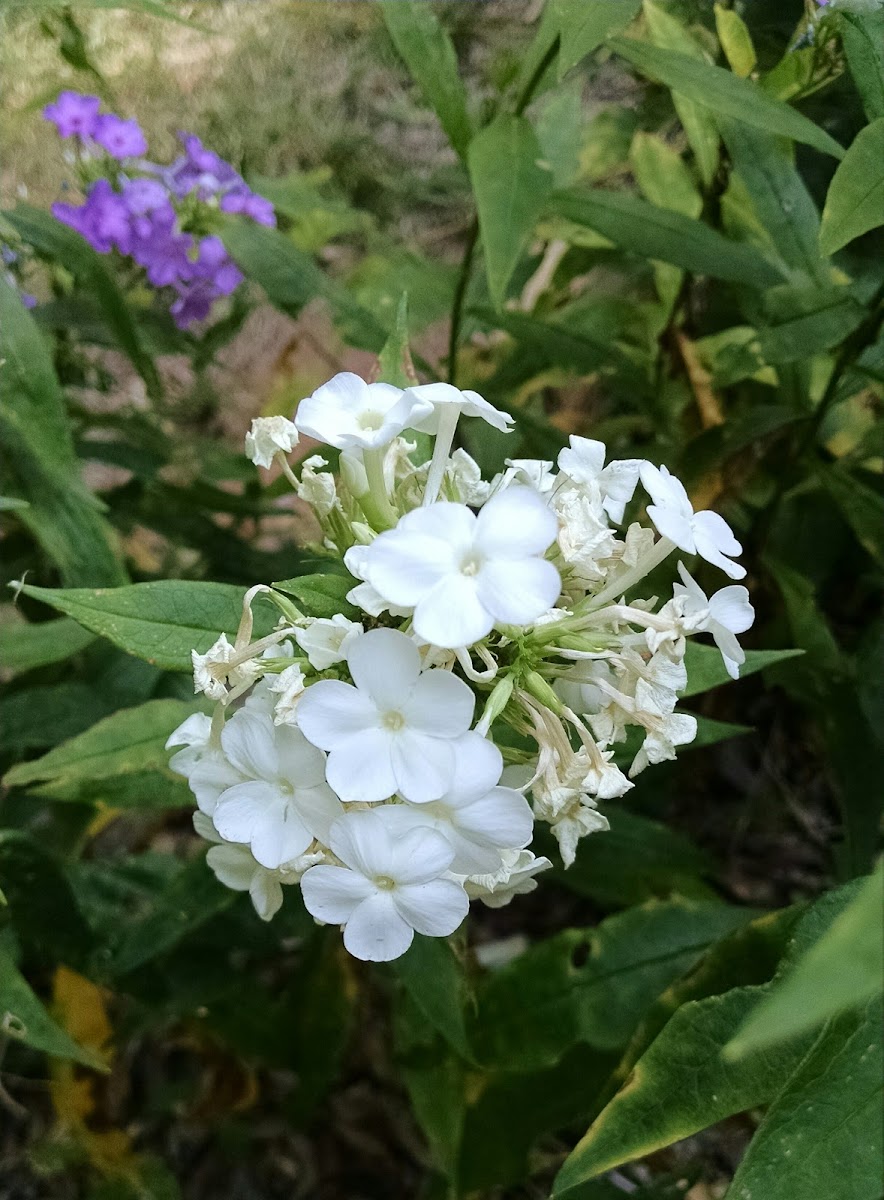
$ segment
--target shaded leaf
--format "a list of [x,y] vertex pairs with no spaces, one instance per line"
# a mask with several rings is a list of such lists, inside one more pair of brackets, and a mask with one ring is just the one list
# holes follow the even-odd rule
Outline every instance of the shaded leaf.
[[585,0],[551,0],[552,20],[557,23],[560,39],[559,62],[559,79],[587,55],[593,52],[609,37],[624,30],[641,8],[641,0],[593,0],[589,3]]
[[60,962],[76,967],[84,961],[92,946],[93,938],[80,910],[72,888],[57,860],[32,838],[20,831],[0,831],[0,889],[19,940],[28,951],[55,965]]
[[[720,653],[717,648],[700,644],[692,641],[687,644],[685,663],[688,675],[688,683],[681,696],[687,697],[702,693],[727,682],[731,679],[726,670]],[[784,662],[803,653],[801,649],[746,651],[746,660],[740,668],[740,678],[745,677],[780,662]]]
[[884,160],[884,117],[880,117],[858,134],[832,179],[827,196],[820,231],[820,247],[825,254],[832,254],[856,238],[872,229],[884,224],[884,172],[881,165]]
[[496,307],[502,306],[508,284],[552,187],[551,172],[540,164],[541,149],[533,129],[525,118],[505,115],[497,118],[474,138],[469,147],[468,165],[476,201],[490,295]]
[[853,13],[841,12],[843,46],[851,74],[862,97],[867,117],[871,121],[884,116],[884,12]]
[[430,6],[418,0],[382,0],[380,7],[391,38],[428,103],[435,112],[451,144],[461,158],[465,158],[472,133],[472,125],[468,113],[466,92],[460,76],[453,43]]
[[613,38],[609,43],[614,50],[648,76],[659,79],[673,90],[721,115],[746,122],[773,134],[793,139],[840,159],[844,157],[844,150],[833,138],[813,122],[789,106],[767,95],[751,81],[738,78],[731,72],[681,53],[633,39]]
[[[21,589],[29,596],[68,614],[86,628],[106,638],[128,653],[168,670],[191,671],[191,650],[205,653],[224,631],[232,641],[239,626],[245,589],[233,585],[183,580],[164,580],[108,589],[50,589],[24,584]],[[277,614],[259,599],[254,605],[255,637],[260,637],[272,631]]]
[[70,618],[60,619],[36,623],[27,623],[18,620],[0,625],[0,667],[11,672],[18,673],[65,660],[80,652],[95,641],[95,635]]
[[350,575],[326,574],[313,574],[273,583],[273,587],[294,597],[304,608],[309,616],[327,618],[340,614],[352,619],[358,619],[361,611],[346,599],[347,593],[356,585],[356,581]]
[[465,1021],[466,983],[463,968],[447,941],[416,935],[410,949],[395,962],[395,970],[405,988],[426,1019],[464,1060],[471,1061],[472,1057]]

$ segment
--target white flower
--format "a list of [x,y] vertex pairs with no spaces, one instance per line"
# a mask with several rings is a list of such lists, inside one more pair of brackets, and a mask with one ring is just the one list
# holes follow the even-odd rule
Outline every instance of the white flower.
[[267,691],[279,697],[274,704],[273,720],[275,725],[295,725],[297,705],[306,685],[303,673],[299,664],[293,664],[274,677],[267,677]]
[[344,563],[351,575],[362,581],[348,592],[346,597],[349,602],[360,608],[370,616],[377,617],[386,611],[395,616],[411,616],[412,607],[399,607],[388,603],[367,580],[368,564],[368,545],[354,545],[344,554]]
[[727,556],[740,555],[742,548],[726,521],[717,513],[707,510],[695,513],[683,484],[663,466],[659,468],[645,461],[641,468],[641,482],[653,500],[647,511],[659,533],[687,553],[695,553],[717,566],[733,579],[745,577],[746,570]]
[[392,836],[382,810],[352,811],[334,823],[330,835],[330,847],[344,866],[317,865],[306,872],[301,882],[304,903],[310,913],[321,922],[344,925],[344,945],[357,958],[370,961],[388,961],[400,957],[410,947],[415,931],[432,937],[446,936],[455,930],[468,912],[469,900],[460,884],[439,877],[452,862],[453,852],[445,838],[431,830],[417,828],[401,837]]
[[301,433],[343,450],[383,448],[406,427],[431,414],[433,408],[428,402],[385,383],[369,384],[353,373],[341,372],[300,403],[296,415],[296,424]]
[[736,680],[739,676],[739,668],[745,660],[745,654],[734,635],[748,631],[754,620],[754,609],[749,600],[749,594],[746,588],[740,585],[727,586],[708,598],[680,561],[677,567],[684,585],[674,584],[674,596],[682,603],[684,616],[692,620],[692,629],[698,632],[710,632],[720,652],[729,675]]
[[336,488],[334,476],[323,468],[328,466],[328,461],[318,454],[303,460],[297,496],[311,506],[320,520],[328,516],[335,507],[337,500]]
[[581,715],[597,713],[611,702],[609,695],[598,686],[598,681],[602,680],[612,686],[616,686],[616,678],[610,664],[602,658],[581,660],[554,684],[554,690],[569,707]]
[[502,864],[495,873],[474,876],[466,880],[464,885],[469,897],[481,899],[488,907],[498,908],[508,904],[515,896],[531,893],[537,886],[536,875],[553,866],[547,857],[537,857],[528,849],[504,851]]
[[676,758],[675,746],[688,744],[695,739],[697,732],[697,719],[689,714],[673,712],[663,716],[647,729],[646,737],[629,770],[629,775],[632,779],[649,765]]
[[558,466],[574,483],[598,491],[602,506],[612,521],[618,524],[622,523],[626,504],[632,499],[639,476],[642,460],[614,460],[604,467],[606,448],[604,443],[572,435],[569,440],[569,448],[563,449],[558,456]]
[[276,453],[290,454],[299,441],[298,430],[293,422],[282,416],[260,417],[252,420],[250,430],[245,436],[245,455],[256,465],[267,469],[271,466]]
[[448,790],[454,775],[456,752],[472,759],[473,752],[469,743],[462,747],[458,741],[471,725],[475,700],[469,685],[445,670],[433,669],[422,672],[418,647],[400,631],[378,628],[359,637],[349,647],[347,661],[355,686],[337,680],[322,680],[310,686],[299,703],[298,723],[308,741],[330,752],[326,768],[327,780],[343,801],[374,803],[398,793],[416,804],[438,799]]
[[199,811],[194,816],[194,827],[200,836],[213,843],[206,856],[207,864],[221,884],[235,891],[248,891],[255,911],[262,920],[269,922],[280,908],[283,900],[282,886],[296,884],[307,869],[325,860],[326,855],[321,852],[307,853],[275,870],[271,870],[258,863],[247,846],[223,841],[209,818]]
[[389,604],[414,606],[414,630],[421,639],[443,648],[464,648],[484,638],[497,622],[526,626],[554,605],[562,587],[557,569],[541,556],[556,536],[557,520],[542,500],[530,488],[514,487],[492,498],[476,516],[465,506],[443,501],[404,515],[395,529],[381,534],[367,549],[365,559],[368,581]]
[[255,858],[263,866],[274,869],[304,853],[315,837],[326,844],[330,825],[344,810],[325,781],[325,758],[298,730],[288,726],[275,727],[268,714],[242,709],[227,722],[221,734],[223,750],[231,765],[241,773],[243,781],[228,788],[221,794],[212,815],[217,830],[225,840],[250,845]]
[[528,486],[544,496],[549,495],[555,487],[557,478],[551,461],[532,459],[506,459],[507,469],[492,481],[491,489],[494,494],[514,485]]
[[[533,830],[533,818],[530,807],[522,794],[512,788],[497,786],[503,766],[501,753],[493,744],[477,734],[468,734],[460,744],[453,780],[448,790],[439,800],[417,806],[405,804],[389,806],[387,814],[393,832],[410,830],[416,827],[429,827],[446,837],[455,853],[449,870],[460,875],[488,874],[500,868],[502,850],[524,847],[530,840]],[[468,738],[471,753],[467,756],[461,752]]]
[[608,819],[595,809],[593,801],[586,796],[580,796],[574,798],[568,806],[559,814],[551,825],[551,830],[558,843],[564,866],[569,868],[575,860],[577,845],[582,837],[594,832],[605,831],[609,829]]
[[464,449],[458,448],[451,454],[446,472],[446,477],[457,501],[470,507],[481,507],[487,500],[490,494],[491,486],[488,482],[482,480],[480,467]]
[[499,410],[474,391],[462,391],[447,383],[434,383],[409,388],[406,394],[430,408],[426,415],[411,421],[411,427],[425,433],[438,434],[440,425],[446,415],[454,413],[468,417],[479,417],[502,432],[509,432],[513,424],[513,417]]
[[169,768],[185,777],[195,797],[201,815],[205,815],[207,821],[214,810],[221,793],[234,784],[243,781],[244,777],[227,759],[220,745],[213,744],[210,739],[212,719],[203,714],[194,714],[172,733],[166,743],[166,749],[183,744],[186,748],[177,752],[169,761]]
[[553,499],[553,506],[560,523],[558,542],[563,558],[581,581],[596,581],[604,578],[605,572],[600,563],[611,556],[617,542],[608,524],[603,507],[581,489],[570,487],[558,490]]
[[346,618],[341,614],[337,614],[332,618],[312,618],[305,627],[296,630],[294,636],[299,646],[306,654],[311,665],[318,671],[325,670],[346,658],[348,646],[363,633],[363,626]]
[[170,758],[168,765],[171,770],[187,778],[205,753],[209,745],[212,722],[208,714],[196,713],[190,716],[170,734],[164,748],[169,749],[180,746],[185,747]]
[[195,649],[191,652],[194,680],[194,693],[203,693],[213,700],[224,700],[231,688],[246,686],[258,676],[260,669],[254,660],[248,660],[232,668],[229,665],[236,653],[235,647],[230,644],[223,632],[207,653],[200,655]]

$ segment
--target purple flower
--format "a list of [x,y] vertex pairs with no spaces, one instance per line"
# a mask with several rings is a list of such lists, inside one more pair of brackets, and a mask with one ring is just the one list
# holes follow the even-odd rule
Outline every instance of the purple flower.
[[125,182],[122,191],[123,200],[129,212],[136,217],[146,216],[169,205],[169,195],[164,186],[156,180],[142,177],[137,177]]
[[174,211],[170,206],[156,210],[148,217],[140,219],[132,241],[131,254],[137,263],[145,269],[149,282],[157,288],[193,278],[193,263],[189,255],[194,243],[192,237],[177,230]]
[[99,97],[81,94],[71,91],[62,91],[55,102],[46,105],[43,111],[44,118],[55,125],[60,136],[64,138],[75,136],[85,139],[92,136],[97,122],[100,103]]
[[35,307],[38,302],[35,296],[31,295],[32,294],[22,292],[20,295],[20,299],[25,308],[31,309]]
[[186,329],[189,325],[206,319],[218,294],[211,280],[201,279],[184,286],[178,286],[179,296],[173,303],[170,311],[178,329]]
[[56,219],[76,230],[100,253],[107,253],[116,248],[123,254],[129,253],[131,238],[130,216],[120,195],[114,192],[107,180],[99,179],[90,188],[85,203],[79,207],[61,203],[54,204],[51,210]]
[[208,200],[232,185],[241,182],[241,178],[232,166],[213,152],[205,148],[197,135],[181,133],[179,137],[186,152],[168,170],[169,185],[176,195],[183,197],[195,191],[201,200]]
[[211,280],[218,296],[229,295],[237,288],[244,278],[239,269],[230,258],[220,238],[210,235],[202,239],[194,269],[194,278]]
[[230,213],[238,213],[249,217],[257,223],[268,226],[276,226],[276,216],[272,205],[269,201],[253,192],[243,184],[230,189],[222,196],[219,205],[222,211]]
[[139,124],[133,119],[124,119],[114,114],[105,114],[97,117],[92,134],[95,141],[114,157],[119,159],[142,156],[147,153],[147,143]]

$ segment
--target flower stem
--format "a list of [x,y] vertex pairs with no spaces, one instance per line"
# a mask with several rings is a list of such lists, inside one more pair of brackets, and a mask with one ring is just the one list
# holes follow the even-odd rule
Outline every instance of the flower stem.
[[439,423],[422,504],[426,506],[434,502],[438,497],[460,414],[460,410],[457,404],[443,404],[439,411]]

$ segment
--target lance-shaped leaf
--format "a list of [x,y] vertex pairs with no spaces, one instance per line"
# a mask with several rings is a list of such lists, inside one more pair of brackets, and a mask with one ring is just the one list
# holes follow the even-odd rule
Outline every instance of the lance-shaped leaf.
[[669,209],[660,208],[632,194],[595,188],[560,192],[551,200],[554,211],[570,220],[596,230],[623,249],[650,259],[670,263],[695,273],[756,287],[773,286],[784,279],[778,269],[752,246],[732,241],[701,222]]
[[608,38],[623,31],[636,15],[641,7],[641,0],[551,0],[552,19],[557,22],[560,36],[559,65],[559,78],[563,77],[570,69],[595,50]]
[[500,116],[474,138],[469,147],[468,164],[477,206],[489,289],[494,305],[501,307],[510,280],[551,189],[552,179],[550,171],[541,164],[541,149],[534,130],[524,117]]
[[850,72],[862,97],[867,117],[871,121],[884,116],[884,11],[863,13],[841,13],[842,41]]
[[[716,647],[690,642],[687,647],[685,661],[688,677],[687,686],[681,694],[686,697],[701,693],[730,681],[720,653]],[[802,649],[746,651],[746,661],[740,667],[741,678],[803,654]]]
[[431,7],[420,0],[382,0],[381,8],[387,28],[396,47],[428,103],[434,110],[451,144],[461,158],[465,157],[472,133],[472,127],[468,112],[466,92],[459,73],[456,53],[450,37],[439,22]]
[[724,116],[743,121],[767,131],[814,147],[839,159],[844,157],[844,148],[816,124],[789,106],[767,95],[753,82],[738,77],[729,71],[699,60],[685,54],[655,46],[643,41],[620,37],[609,40],[611,47],[649,77],[658,79],[675,92]]
[[[244,590],[234,585],[198,581],[170,580],[144,583],[109,589],[50,589],[23,584],[21,591],[69,615],[86,628],[108,639],[127,652],[167,670],[191,671],[191,651],[206,652],[223,631],[232,641],[239,626]],[[255,621],[254,636],[259,637],[272,631],[278,613],[256,601],[253,607]]]
[[17,620],[0,625],[0,667],[7,671],[18,673],[65,660],[80,652],[95,640],[95,635],[70,618],[60,619],[37,623],[27,623]]
[[884,117],[880,117],[858,134],[832,180],[826,200],[820,233],[820,247],[825,254],[832,254],[859,236],[884,223]]
[[133,708],[123,709],[100,721],[83,733],[59,745],[40,758],[16,765],[7,772],[4,781],[10,786],[21,786],[37,781],[59,781],[66,784],[84,780],[99,780],[164,767],[169,757],[163,746],[169,735],[191,714],[201,710],[199,703],[170,699],[156,699]]

